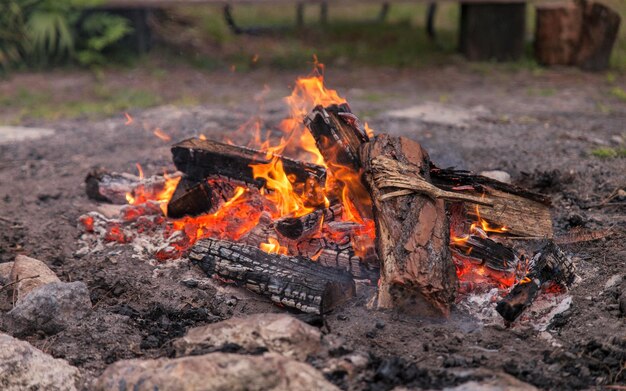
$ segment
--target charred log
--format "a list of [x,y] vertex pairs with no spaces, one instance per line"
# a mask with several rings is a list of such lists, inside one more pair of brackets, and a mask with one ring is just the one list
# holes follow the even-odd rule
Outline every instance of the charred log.
[[475,260],[480,264],[485,266],[491,269],[503,272],[514,272],[520,260],[513,250],[491,239],[477,235],[472,235],[460,239],[452,241],[450,245],[453,250],[463,257]]
[[154,176],[144,179],[132,174],[126,173],[109,172],[103,169],[96,169],[88,173],[85,180],[86,186],[86,193],[89,198],[97,201],[123,205],[128,203],[127,194],[133,195],[138,194],[154,195],[160,193],[165,189],[166,179],[162,176]]
[[[266,154],[260,151],[248,148],[225,144],[214,141],[191,138],[174,145],[172,149],[173,160],[177,168],[192,179],[201,180],[210,176],[221,176],[245,182],[260,187],[264,185],[264,181],[260,179],[255,179],[250,165],[270,163],[271,159],[267,159]],[[295,176],[297,182],[305,183],[308,178],[314,177],[318,183],[324,183],[326,173],[323,167],[308,163],[300,162],[284,157],[277,156],[283,165],[286,174]]]
[[456,293],[457,279],[449,248],[449,227],[443,200],[435,200],[429,196],[413,192],[384,199],[386,194],[395,190],[387,188],[381,188],[376,179],[379,175],[377,166],[373,163],[376,158],[385,157],[402,163],[407,171],[402,174],[409,176],[418,176],[429,182],[429,157],[419,144],[408,139],[379,135],[376,139],[364,145],[360,152],[361,163],[364,168],[364,178],[369,188],[373,202],[373,209],[377,232],[376,239],[376,246],[381,265],[381,276],[375,306],[379,308],[395,308],[406,312],[423,314],[428,313],[448,314]]
[[274,228],[279,235],[291,240],[299,240],[304,239],[313,235],[320,231],[322,223],[332,221],[341,216],[343,209],[342,204],[336,204],[326,208],[318,209],[308,214],[298,217],[289,217],[280,219],[275,222]]
[[550,241],[538,252],[533,257],[529,266],[529,271],[526,277],[521,282],[514,286],[507,296],[497,304],[496,309],[505,320],[512,322],[518,318],[526,308],[531,305],[540,289],[543,284],[550,281],[568,287],[576,280],[575,267],[571,260],[554,242]]
[[179,218],[186,216],[195,216],[216,211],[222,204],[234,196],[236,187],[238,186],[247,187],[245,183],[226,178],[214,177],[199,181],[187,177],[183,177],[178,184],[174,193],[167,206],[167,211],[168,217]]
[[447,169],[440,169],[431,164],[430,173],[434,185],[446,191],[474,196],[480,198],[483,202],[491,205],[483,205],[479,203],[465,202],[466,213],[473,216],[478,212],[480,216],[494,225],[506,227],[508,233],[515,236],[552,238],[554,234],[549,206],[550,202],[549,198],[543,195],[531,192],[522,188],[472,173],[468,171]]
[[306,258],[264,253],[258,248],[215,239],[205,239],[196,243],[189,255],[190,260],[198,265],[210,276],[216,275],[237,285],[268,297],[275,303],[307,313],[321,314],[329,312],[355,295],[355,285],[351,276],[345,271],[323,266]]
[[317,147],[329,168],[337,178],[341,178],[346,169],[355,173],[355,179],[344,182],[348,190],[349,195],[362,218],[372,218],[371,204],[362,200],[369,200],[369,195],[366,189],[358,178],[362,167],[359,157],[359,151],[362,144],[369,141],[369,137],[357,118],[351,111],[347,104],[340,104],[327,107],[317,106],[312,111],[305,119],[305,123],[315,140]]

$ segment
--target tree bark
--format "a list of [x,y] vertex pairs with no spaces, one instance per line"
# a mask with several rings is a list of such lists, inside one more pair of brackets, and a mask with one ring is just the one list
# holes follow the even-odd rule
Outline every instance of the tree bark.
[[198,265],[210,276],[216,275],[223,279],[268,297],[275,303],[307,313],[322,314],[330,311],[354,296],[356,291],[353,279],[346,271],[323,266],[304,257],[293,257],[277,254],[268,254],[257,248],[222,240],[204,239],[196,243],[189,255],[190,260]]
[[393,191],[378,185],[376,168],[371,164],[375,158],[382,156],[398,161],[411,171],[404,174],[420,176],[429,182],[429,157],[419,144],[409,139],[381,135],[361,148],[360,161],[364,169],[364,179],[369,189],[373,203],[373,212],[377,231],[376,240],[378,256],[381,262],[381,275],[378,294],[374,304],[379,309],[395,309],[409,313],[425,315],[442,314],[447,315],[454,300],[457,284],[457,279],[449,248],[449,227],[443,200],[436,200],[426,195],[415,193],[400,195],[384,201],[380,198]]
[[616,40],[621,20],[620,16],[617,12],[606,6],[597,2],[593,2],[581,1],[583,9],[583,20],[581,34],[575,61],[576,65],[586,70],[597,71],[601,71],[608,68],[611,53]]

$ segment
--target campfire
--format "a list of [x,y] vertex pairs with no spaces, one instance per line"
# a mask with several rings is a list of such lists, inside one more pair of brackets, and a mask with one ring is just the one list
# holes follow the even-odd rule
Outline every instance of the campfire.
[[[436,167],[420,144],[409,139],[375,132],[354,114],[346,100],[325,85],[320,66],[312,76],[297,79],[293,93],[285,99],[291,114],[280,123],[281,140],[263,133],[263,124],[255,123],[256,137],[252,145],[240,146],[228,140],[214,141],[202,136],[178,142],[171,147],[175,171],[146,178],[138,164],[139,175],[95,170],[86,177],[87,195],[96,200],[120,206],[86,214],[79,218],[87,239],[95,248],[125,243],[156,262],[188,259],[211,277],[249,289],[282,306],[308,313],[325,314],[355,296],[357,283],[378,287],[369,304],[373,308],[398,310],[412,315],[448,315],[452,306],[465,295],[498,289],[497,311],[509,322],[516,320],[542,290],[563,291],[576,279],[573,264],[554,241],[548,198],[516,186],[461,170]],[[154,135],[166,141],[170,137],[159,129]],[[126,114],[128,126],[134,119]]]

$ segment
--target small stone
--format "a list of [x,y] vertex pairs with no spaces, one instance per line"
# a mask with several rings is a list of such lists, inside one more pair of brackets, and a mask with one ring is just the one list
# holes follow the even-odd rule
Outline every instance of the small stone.
[[318,329],[286,314],[268,314],[251,315],[244,318],[233,318],[205,326],[190,329],[185,336],[175,341],[174,345],[178,356],[184,356],[201,352],[214,351],[228,344],[236,344],[246,351],[253,352],[262,349],[281,354],[294,359],[303,360],[319,351],[321,347],[321,334]]
[[377,321],[375,325],[376,328],[381,330],[385,328],[385,323],[381,321]]
[[95,391],[104,391],[121,389],[130,390],[203,390],[207,391],[228,390],[339,390],[336,386],[328,382],[321,373],[309,365],[274,353],[268,353],[261,355],[245,355],[225,353],[213,353],[209,354],[172,359],[138,360],[125,360],[114,363],[96,380],[92,388]]
[[54,282],[45,285],[33,291],[20,300],[14,308],[5,315],[4,326],[16,336],[22,336],[31,335],[39,331],[49,334],[55,334],[65,329],[69,325],[79,320],[91,310],[91,303],[87,286],[82,282],[73,282],[69,283],[59,282]]
[[46,284],[54,282],[60,282],[60,280],[52,270],[50,270],[46,264],[39,260],[22,255],[18,255],[14,261],[10,276],[10,282],[14,284],[9,291],[10,297],[15,297],[17,303],[32,291]]
[[498,170],[492,170],[488,171],[483,171],[478,174],[501,182],[506,183],[511,183],[511,175],[508,173],[504,171]]
[[79,370],[61,359],[56,359],[49,355],[42,352],[26,342],[0,333],[0,388],[5,391],[38,390],[63,391],[76,391],[80,375]]
[[613,144],[619,145],[624,144],[624,139],[622,136],[618,135],[612,135],[610,139]]
[[337,319],[343,321],[345,321],[349,319],[346,315],[342,314],[338,314],[340,315],[337,315]]

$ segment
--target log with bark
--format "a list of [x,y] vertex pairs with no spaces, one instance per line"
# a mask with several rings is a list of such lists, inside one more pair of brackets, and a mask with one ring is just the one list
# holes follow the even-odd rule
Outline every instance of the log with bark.
[[585,70],[600,71],[607,69],[609,65],[610,56],[617,37],[621,21],[620,14],[602,3],[591,1],[580,0],[581,5],[583,12],[583,16],[580,39],[575,58],[575,64]]
[[567,2],[538,4],[536,10],[536,21],[534,47],[535,56],[538,62],[544,65],[571,65],[574,61],[577,52],[581,34],[583,15],[582,8],[572,1]]
[[[443,200],[416,192],[400,193],[393,189],[379,184],[379,166],[375,162],[376,158],[385,157],[402,163],[403,175],[414,177],[420,177],[428,182],[430,178],[429,169],[430,162],[427,154],[418,143],[402,137],[398,138],[383,134],[363,145],[360,151],[360,162],[364,169],[364,179],[370,191],[373,203],[373,212],[376,224],[376,248],[381,264],[381,274],[377,296],[372,304],[381,309],[392,308],[415,314],[448,314],[455,297],[457,278],[449,247],[449,227]],[[394,196],[389,198],[384,195],[395,192]]]
[[355,285],[351,276],[345,271],[323,266],[307,258],[265,253],[258,248],[222,240],[204,239],[197,242],[189,254],[189,259],[200,266],[207,275],[212,276],[216,275],[220,278],[268,297],[275,303],[307,313],[321,314],[329,312],[355,295]]
[[[194,180],[202,180],[210,176],[221,176],[241,181],[260,187],[264,185],[264,179],[255,179],[250,165],[261,164],[266,164],[270,162],[265,153],[253,149],[220,143],[215,141],[192,138],[176,144],[171,149],[174,163],[178,169]],[[310,178],[314,178],[318,183],[324,184],[326,175],[325,168],[314,164],[296,161],[285,157],[273,156],[278,158],[282,164],[287,175],[293,175],[297,182],[305,182]]]
[[479,198],[484,202],[464,202],[466,213],[474,216],[478,213],[483,218],[492,224],[499,227],[506,227],[507,233],[515,236],[552,238],[554,234],[551,219],[549,198],[543,195],[531,192],[525,189],[463,170],[441,169],[431,164],[430,173],[433,184],[440,188],[450,192],[474,196]]
[[530,306],[534,300],[542,285],[548,282],[553,282],[568,287],[572,285],[576,278],[576,269],[572,261],[553,241],[549,241],[545,246],[534,255],[530,262],[527,276],[521,282],[514,286],[504,299],[497,303],[496,309],[501,316],[507,321],[512,322],[518,318],[526,308]]

